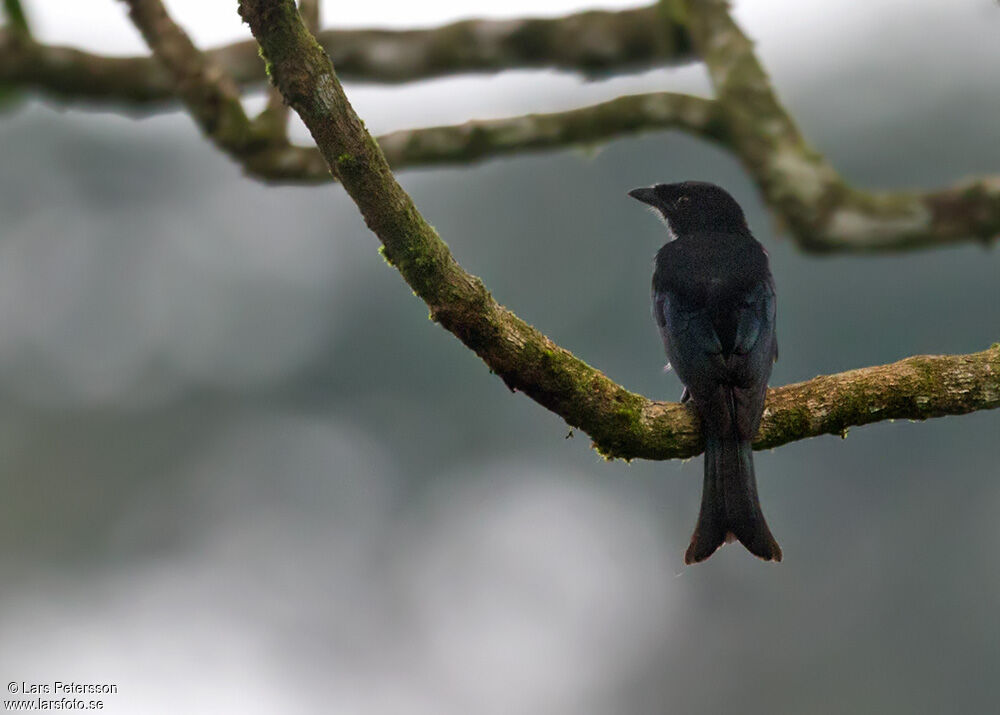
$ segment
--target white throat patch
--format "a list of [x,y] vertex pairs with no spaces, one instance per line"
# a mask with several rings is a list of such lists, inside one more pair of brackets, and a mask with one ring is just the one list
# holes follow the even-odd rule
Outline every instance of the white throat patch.
[[677,239],[677,235],[664,215],[658,208],[647,204],[646,207],[663,223],[667,230],[668,236],[668,242],[672,241]]

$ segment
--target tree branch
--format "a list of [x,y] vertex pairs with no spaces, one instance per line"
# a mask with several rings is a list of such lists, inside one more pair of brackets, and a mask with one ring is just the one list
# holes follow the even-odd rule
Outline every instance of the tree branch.
[[527,151],[598,143],[630,134],[656,129],[682,129],[706,139],[723,142],[727,137],[727,127],[714,101],[689,95],[665,92],[621,97],[589,107],[548,114],[534,114],[504,119],[471,121],[459,126],[448,126],[396,132],[379,138],[379,143],[394,168],[418,165],[471,163],[488,158]]
[[[668,128],[682,129],[710,141],[725,142],[728,130],[714,101],[689,95],[670,93],[653,93],[622,97],[592,106],[563,112],[467,122],[461,125],[432,127],[398,131],[377,137],[377,141],[391,167],[396,170],[417,166],[440,165],[465,165],[500,156],[562,147],[596,144],[633,133]],[[318,183],[335,180],[318,149],[286,146],[255,154],[247,164],[249,173],[266,180],[280,182]]]
[[896,419],[922,420],[933,417],[966,414],[974,411],[1000,408],[1000,342],[988,349],[968,355],[915,356],[887,365],[863,368],[827,376],[820,376],[808,381],[769,390],[762,425],[754,445],[756,449],[770,448],[803,438],[827,434],[845,435],[849,427]]
[[3,0],[2,6],[7,19],[6,25],[12,30],[16,38],[21,41],[29,41],[31,38],[30,26],[20,0]]
[[688,24],[696,51],[706,64],[730,130],[731,146],[761,189],[769,205],[784,219],[798,245],[809,251],[870,252],[896,250],[973,240],[988,242],[1000,236],[1000,177],[984,178],[934,192],[864,192],[850,186],[817,151],[812,150],[777,97],[766,74],[754,53],[753,45],[730,17],[727,0],[685,0],[688,7]]
[[[9,47],[17,51],[35,45],[27,17],[19,0],[3,0],[2,6],[6,21],[0,28],[0,48]],[[0,52],[0,110],[17,103],[21,96],[20,88],[3,80],[2,59],[2,52]]]
[[252,125],[243,108],[238,88],[229,76],[208,57],[200,52],[185,33],[168,15],[160,0],[126,0],[131,18],[158,60],[168,72],[175,90],[203,132],[221,149],[238,158],[253,154],[266,146],[270,137]]
[[[623,97],[590,107],[551,114],[537,114],[507,119],[471,121],[461,125],[398,131],[379,138],[393,167],[436,164],[468,164],[490,157],[524,151],[604,141],[615,136],[656,128],[679,127],[718,141],[724,137],[725,127],[713,101],[669,92]],[[330,170],[317,149],[293,146],[287,140],[280,93],[273,93],[264,112],[253,123],[245,115],[235,83],[207,54],[201,54],[181,28],[168,16],[160,0],[127,0],[131,16],[160,63],[167,70],[181,98],[205,134],[224,151],[243,165],[248,174],[268,181],[314,183],[332,180]]]
[[[589,11],[552,19],[468,20],[430,29],[408,30],[347,29],[320,31],[318,39],[334,60],[342,77],[349,80],[396,83],[469,72],[496,72],[509,69],[547,67],[593,75],[608,75],[656,65],[694,61],[687,32],[680,15],[670,10],[674,3],[615,12]],[[111,102],[134,108],[156,108],[148,105],[177,99],[172,78],[151,57],[105,57],[65,47],[39,45],[21,46],[0,38],[0,83],[41,91],[63,101]],[[267,79],[254,41],[246,41],[206,51],[207,62],[219,67],[241,87],[263,84]]]
[[[495,301],[480,279],[465,272],[396,181],[377,143],[367,132],[345,96],[327,55],[305,28],[291,0],[241,0],[240,10],[270,63],[273,80],[308,127],[321,152],[382,244],[382,253],[430,308],[430,315],[477,354],[513,390],[520,390],[592,437],[597,450],[608,457],[660,459],[691,456],[701,450],[698,427],[692,413],[681,404],[654,402],[628,391],[553,342]],[[842,433],[848,426],[892,418],[920,418],[1000,407],[1000,344],[986,351],[968,356],[910,358],[899,363],[830,376],[770,391],[757,447],[768,447],[828,432]]]
[[[289,109],[277,87],[272,84],[268,88],[266,107],[254,121],[273,135],[277,140],[287,140],[287,124]],[[319,31],[320,13],[319,0],[299,0],[299,11],[307,28],[314,36]],[[324,171],[328,176],[328,172]]]

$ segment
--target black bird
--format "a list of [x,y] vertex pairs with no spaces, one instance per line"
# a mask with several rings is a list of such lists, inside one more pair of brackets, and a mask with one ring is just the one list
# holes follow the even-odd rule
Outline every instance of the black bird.
[[723,544],[738,539],[751,553],[765,560],[781,561],[782,553],[764,519],[757,492],[751,444],[760,423],[768,381],[778,351],[775,330],[776,297],[766,251],[752,236],[740,206],[725,190],[711,183],[693,181],[634,189],[628,195],[651,206],[664,219],[673,238],[656,253],[652,287],[653,311],[670,363],[685,387],[681,402],[691,401],[700,418],[705,444],[703,497],[698,521],[684,560],[687,565],[705,560]]

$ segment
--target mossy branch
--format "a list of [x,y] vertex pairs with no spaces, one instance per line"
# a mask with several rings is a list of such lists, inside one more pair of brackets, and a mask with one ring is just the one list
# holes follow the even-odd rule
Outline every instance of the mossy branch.
[[[715,101],[688,95],[664,92],[626,96],[584,108],[545,114],[534,114],[508,118],[470,121],[460,125],[430,127],[392,132],[378,137],[377,141],[391,167],[396,170],[419,166],[440,165],[466,165],[501,156],[572,146],[590,146],[630,134],[670,128],[683,130],[711,141],[725,143],[728,130]],[[251,161],[244,162],[249,172],[258,178],[279,183],[317,183],[335,180],[317,148],[281,146],[253,156]]]
[[[398,83],[468,72],[495,72],[512,69],[551,68],[582,73],[589,76],[614,74],[666,64],[694,61],[686,28],[679,18],[655,6],[613,12],[587,11],[552,19],[468,20],[433,28],[408,30],[356,29],[324,30],[317,37],[337,65],[341,78],[369,82]],[[114,103],[125,108],[152,108],[179,99],[173,80],[151,57],[107,57],[65,47],[39,45],[16,45],[0,42],[0,83],[36,90],[61,101]],[[205,51],[208,61],[221,69],[242,88],[265,85],[267,78],[254,41],[245,41]],[[3,0],[18,6],[17,0]]]
[[21,0],[3,0],[3,12],[7,19],[6,26],[12,30],[19,40],[31,40],[31,27],[28,23],[28,17],[25,13]]
[[[671,92],[623,97],[581,109],[503,119],[472,121],[462,125],[423,128],[393,132],[377,139],[392,166],[397,169],[416,165],[467,164],[500,155],[562,146],[597,143],[612,137],[651,129],[673,127],[682,128],[712,140],[722,141],[726,130],[713,101]],[[275,86],[266,109],[255,121],[250,121],[244,111],[233,79],[206,54],[199,52],[184,31],[170,18],[160,0],[127,0],[131,16],[157,58],[168,71],[185,105],[206,135],[225,152],[242,164],[250,175],[272,182],[316,183],[334,179],[318,149],[290,145],[285,130],[285,100]]]
[[[311,132],[323,156],[359,208],[368,226],[382,242],[382,253],[430,308],[430,315],[471,349],[513,390],[520,390],[589,435],[600,452],[608,457],[661,459],[692,456],[700,450],[699,428],[691,412],[681,404],[655,402],[624,389],[494,301],[480,279],[465,272],[396,181],[378,144],[367,132],[344,93],[328,56],[305,28],[291,0],[241,0],[240,13],[260,43],[278,87]],[[825,433],[843,433],[848,427],[891,418],[919,419],[1000,407],[1000,344],[986,351],[968,356],[914,357],[892,365],[862,369],[770,391],[757,446],[762,448]]]
[[160,0],[125,0],[132,20],[151,49],[155,58],[166,71],[177,93],[201,130],[214,144],[244,167],[248,174],[269,180],[286,179],[292,175],[307,178],[330,175],[318,151],[293,146],[288,142],[286,129],[287,109],[280,94],[260,116],[251,122],[243,107],[238,87],[232,77],[209,56],[199,51],[182,28],[173,21]]
[[22,42],[31,40],[31,32],[28,20],[22,4],[20,0],[3,0],[2,6],[7,20],[6,25],[18,40]]
[[22,97],[21,89],[16,82],[12,83],[4,80],[2,71],[4,50],[8,48],[12,51],[17,52],[36,45],[33,39],[29,23],[20,0],[2,0],[2,5],[5,22],[0,25],[0,111],[16,105]]
[[[271,84],[268,89],[267,102],[265,108],[254,121],[259,126],[278,140],[287,140],[287,124],[289,109],[277,87]],[[320,20],[320,0],[298,0],[299,11],[307,28],[314,35],[318,32]],[[310,166],[307,162],[304,166]],[[284,172],[288,170],[283,167]],[[328,176],[328,172],[324,172]]]
[[125,0],[131,18],[156,58],[167,71],[174,89],[206,136],[222,149],[235,157],[241,157],[263,148],[269,137],[251,123],[243,108],[238,88],[230,76],[197,48],[186,34],[169,16],[160,0]]
[[769,206],[784,220],[796,242],[804,249],[815,252],[875,252],[900,250],[965,241],[991,242],[1000,237],[1000,176],[979,179],[934,192],[865,192],[850,186],[819,153],[809,146],[793,120],[778,99],[767,76],[755,54],[753,44],[731,18],[728,0],[687,0],[687,22],[696,51],[706,65],[729,128],[730,146],[759,186]]

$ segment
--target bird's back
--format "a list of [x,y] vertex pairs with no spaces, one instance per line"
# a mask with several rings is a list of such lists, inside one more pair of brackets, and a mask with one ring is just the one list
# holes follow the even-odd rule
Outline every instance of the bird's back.
[[653,292],[668,296],[671,303],[688,313],[700,312],[712,325],[725,354],[731,353],[736,345],[740,315],[748,298],[762,285],[770,286],[770,276],[766,253],[761,245],[748,234],[719,233],[685,237],[665,244],[657,254],[653,279]]
[[719,233],[685,237],[666,243],[657,254],[653,279],[654,289],[670,292],[686,303],[701,306],[730,299],[733,295],[748,291],[769,277],[767,257],[763,247],[749,234]]

